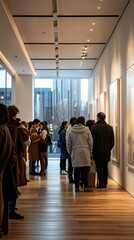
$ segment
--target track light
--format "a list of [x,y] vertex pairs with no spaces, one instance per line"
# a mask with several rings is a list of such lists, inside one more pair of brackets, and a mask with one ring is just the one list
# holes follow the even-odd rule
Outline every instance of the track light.
[[54,31],[55,33],[58,32],[58,27],[56,26],[54,26]]
[[56,20],[57,20],[57,12],[53,12],[53,19]]
[[87,58],[87,46],[85,46],[83,50],[82,57],[80,58],[85,59],[86,56]]

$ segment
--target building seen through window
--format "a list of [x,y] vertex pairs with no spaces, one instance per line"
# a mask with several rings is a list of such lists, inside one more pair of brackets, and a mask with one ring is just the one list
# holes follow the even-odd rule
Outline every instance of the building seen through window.
[[11,101],[12,87],[12,79],[11,75],[6,71],[8,70],[5,70],[3,66],[0,63],[0,103],[2,103],[6,105],[11,105]]
[[34,97],[34,104],[35,108],[34,113],[34,118],[38,118],[42,121],[47,121],[49,129],[51,125],[51,130],[53,134],[53,141],[57,141],[58,133],[61,123],[66,120],[69,122],[70,118],[73,116],[77,117],[81,115],[84,115],[86,119],[88,116],[88,79],[35,79]]

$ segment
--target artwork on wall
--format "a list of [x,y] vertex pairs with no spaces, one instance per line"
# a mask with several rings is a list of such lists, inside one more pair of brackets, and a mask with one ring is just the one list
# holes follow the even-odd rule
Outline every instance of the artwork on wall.
[[94,114],[92,119],[96,121],[96,117],[98,112],[98,99],[95,99],[94,104]]
[[89,107],[89,117],[91,120],[93,113],[93,103],[91,103]]
[[98,112],[98,99],[95,99],[91,105],[90,103],[90,119],[92,119],[96,121],[96,116]]
[[129,167],[134,169],[134,65],[133,65],[128,69],[127,74],[127,164]]
[[111,156],[112,161],[119,163],[120,161],[120,79],[117,79],[117,80],[110,84],[110,107],[109,111],[110,115],[110,124],[113,128],[114,132],[115,142],[114,148],[112,149]]
[[106,92],[104,92],[100,94],[99,108],[99,111],[102,112],[106,113]]

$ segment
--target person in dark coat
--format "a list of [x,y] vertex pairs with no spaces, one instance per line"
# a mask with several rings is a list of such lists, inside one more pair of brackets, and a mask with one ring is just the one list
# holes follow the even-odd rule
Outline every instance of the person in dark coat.
[[[8,118],[8,113],[7,108],[4,104],[0,104],[0,237],[2,237],[2,233],[6,234],[7,233],[8,225],[8,213],[6,217],[7,221],[5,222],[3,222],[3,218],[5,218],[5,201],[4,196],[6,192],[7,195],[7,190],[6,186],[5,189],[3,186],[4,172],[8,163],[12,150],[13,144],[11,136],[9,130],[7,126]],[[8,210],[8,206],[7,204],[7,208]]]
[[112,126],[108,125],[105,120],[106,116],[105,113],[101,112],[100,111],[97,115],[97,122],[92,126],[91,131],[93,138],[93,157],[96,163],[97,172],[98,176],[99,184],[97,188],[106,188],[108,183],[108,163],[110,160],[111,151],[114,146],[114,134]]
[[[70,155],[69,154],[68,163],[68,171],[69,183],[75,183],[74,176],[74,171],[72,170],[74,170],[72,166],[72,160]],[[76,124],[76,119],[77,121],[76,117],[71,117],[70,120],[70,125],[67,130],[66,133],[66,142],[69,134],[69,133],[74,125]]]
[[90,132],[92,127],[95,123],[95,120],[93,120],[89,119],[88,121],[87,119],[86,126],[89,128]]
[[69,155],[66,148],[66,132],[68,127],[68,123],[67,121],[63,121],[62,123],[62,127],[60,131],[59,137],[60,141],[60,145],[61,159],[61,174],[64,175],[68,174],[66,171],[66,159],[70,158],[69,157]]
[[[18,127],[18,122],[16,121],[16,117],[19,112],[19,109],[14,105],[10,105],[12,106],[8,106],[9,117],[9,121],[8,126],[12,139],[14,146],[14,153],[11,158],[13,163],[11,167],[11,170],[13,175],[15,187],[17,188],[18,174],[19,170],[18,165],[18,151],[19,153],[18,144],[19,140]],[[8,203],[9,219],[22,219],[25,217],[20,214],[15,212],[16,205],[16,201],[18,196],[9,199]]]

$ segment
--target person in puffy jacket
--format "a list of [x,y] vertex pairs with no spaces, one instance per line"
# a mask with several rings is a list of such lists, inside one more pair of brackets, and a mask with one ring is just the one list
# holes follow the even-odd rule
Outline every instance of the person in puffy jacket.
[[92,149],[93,145],[93,141],[91,133],[88,127],[85,126],[85,118],[82,116],[81,116],[77,118],[76,123],[72,128],[68,135],[66,144],[67,148],[68,151],[71,156],[72,161],[72,165],[74,169],[75,185],[75,190],[76,192],[79,191],[79,185],[80,179],[81,179],[84,185],[84,190],[85,192],[90,191],[92,191],[92,188],[89,188],[88,183],[88,173],[90,169],[91,163]]

